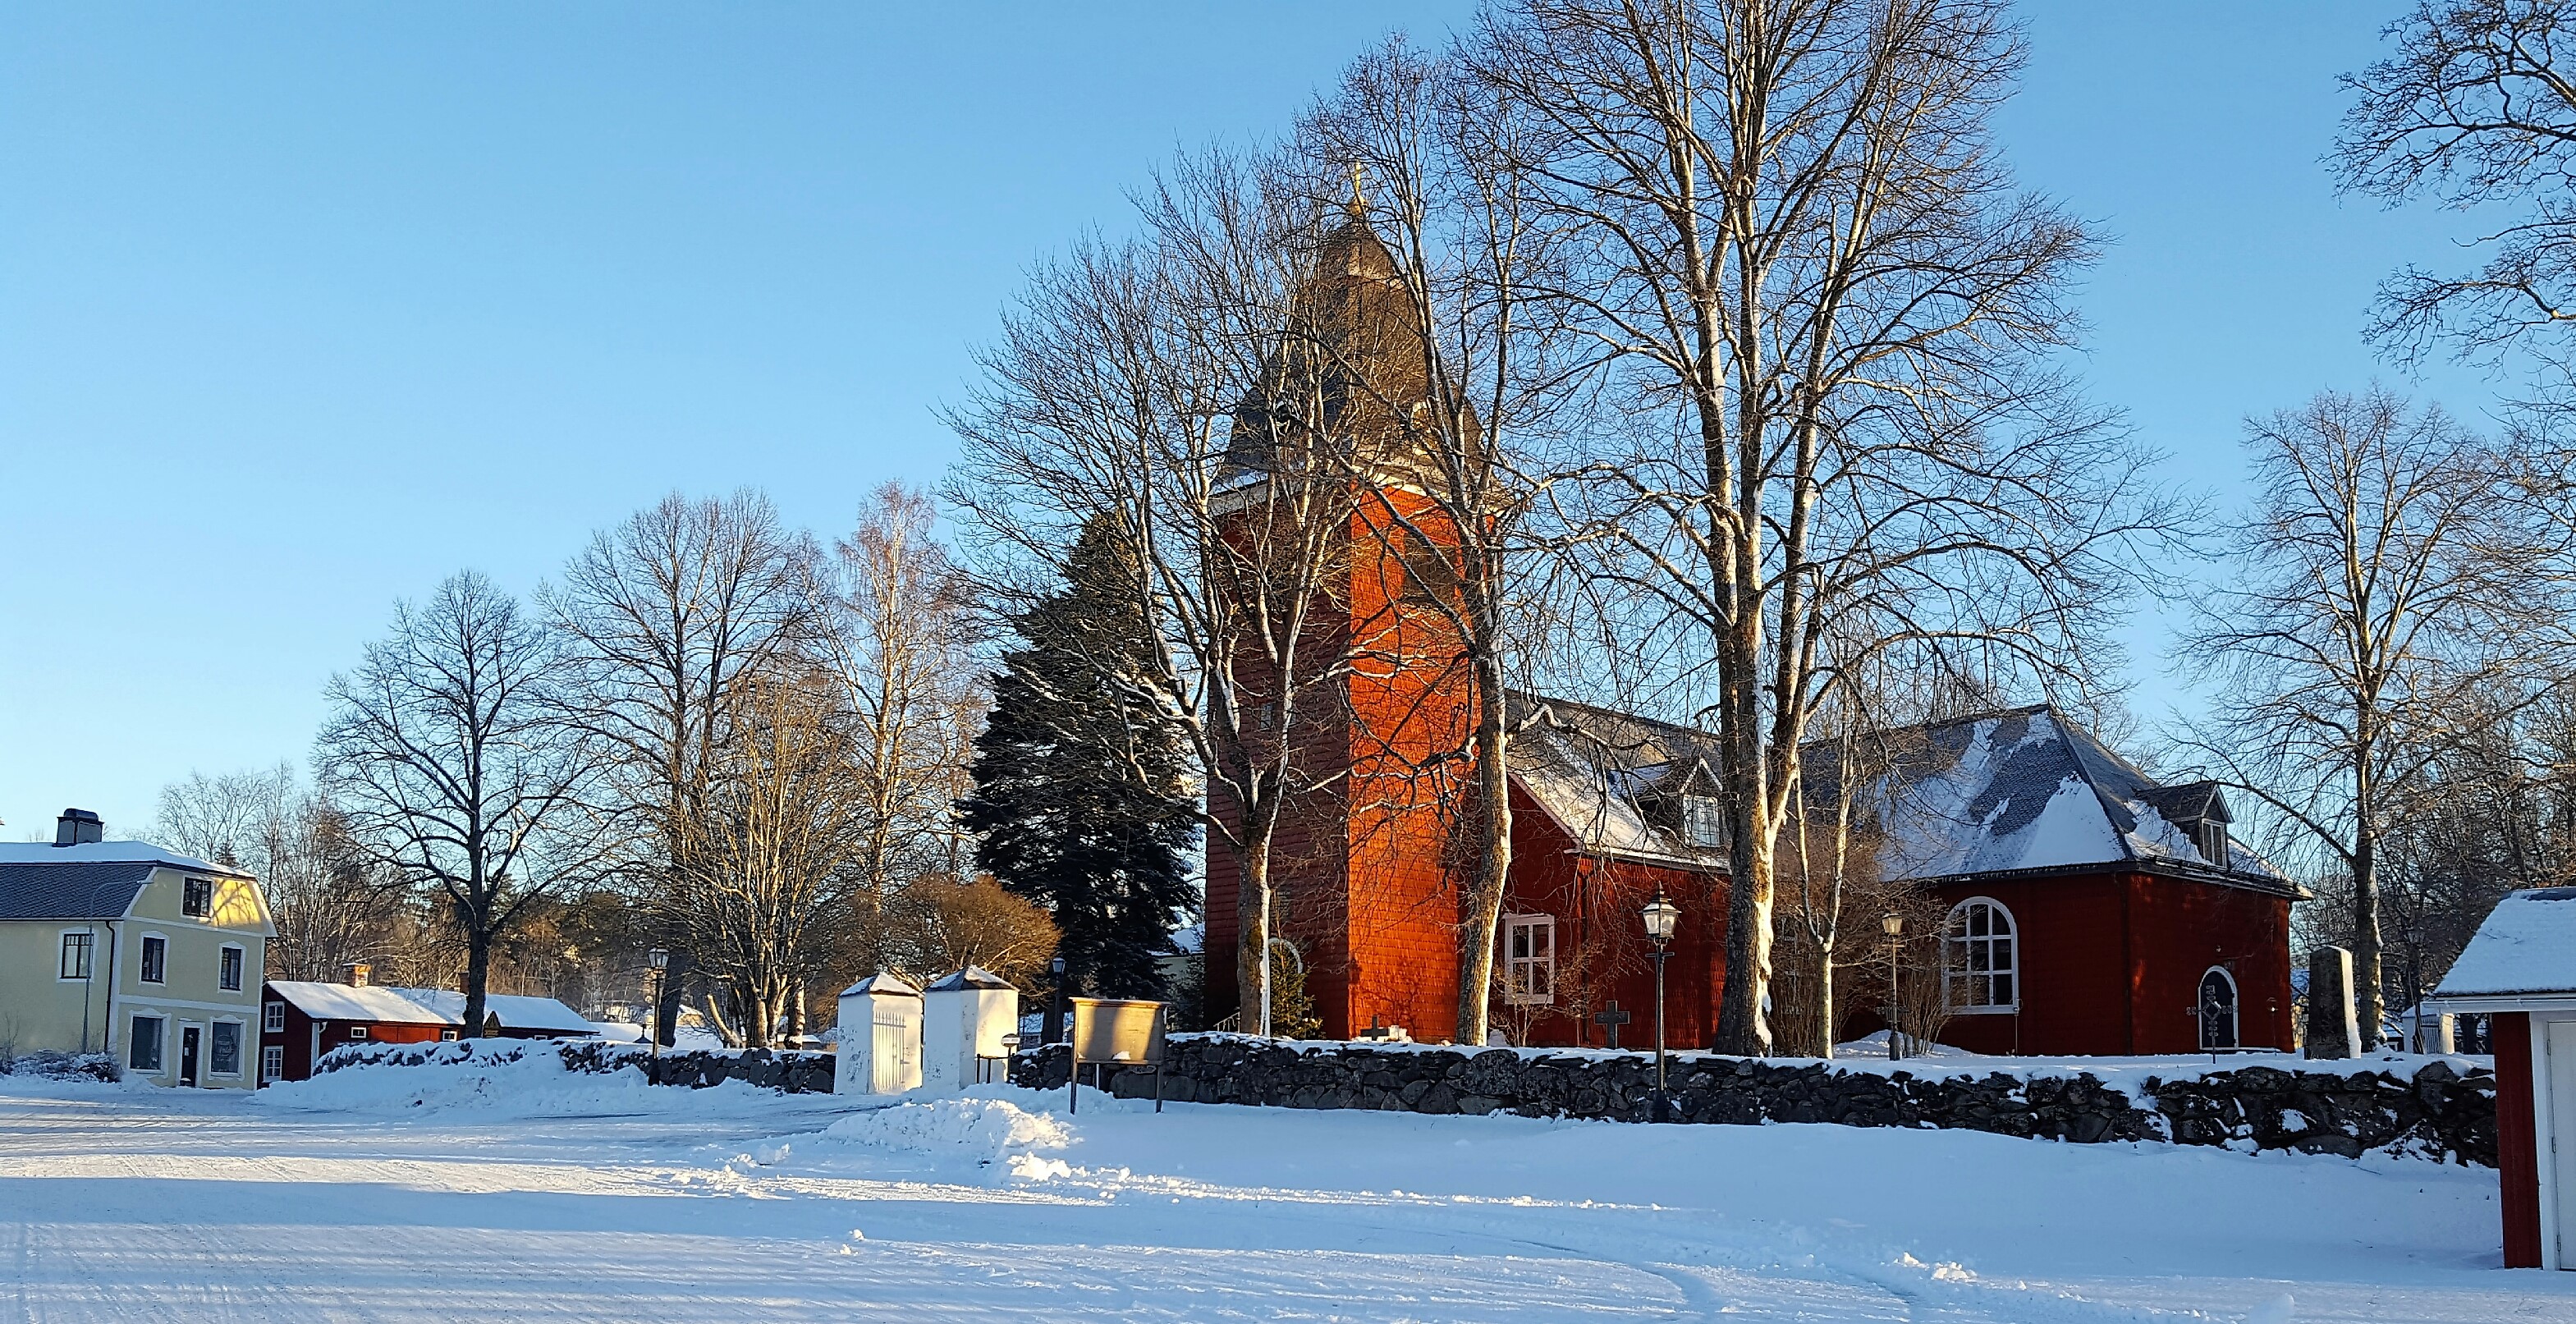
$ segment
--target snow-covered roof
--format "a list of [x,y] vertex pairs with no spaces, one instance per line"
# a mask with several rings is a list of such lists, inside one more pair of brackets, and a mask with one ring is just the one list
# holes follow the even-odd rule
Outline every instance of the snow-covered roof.
[[[1884,732],[1874,745],[1883,769],[1856,780],[1880,826],[1879,867],[1891,877],[1929,879],[1981,873],[2153,864],[2224,875],[2229,881],[2287,893],[2294,885],[2262,856],[2230,838],[2224,860],[2208,860],[2187,825],[2194,820],[2232,822],[2224,797],[2212,782],[2162,785],[2046,704]],[[1721,853],[1683,845],[1669,811],[1659,823],[1647,810],[1658,797],[1714,791],[1706,770],[1714,761],[1713,734],[1558,699],[1514,695],[1513,781],[1586,850],[1701,868],[1723,868]],[[1843,791],[1838,749],[1820,740],[1803,752],[1809,802],[1828,803]]]
[[215,864],[141,841],[105,841],[63,846],[46,843],[0,843],[0,865],[34,864],[143,863],[193,872],[220,874],[233,877],[251,877],[238,867]]
[[305,981],[269,981],[267,988],[310,1018],[453,1026],[462,1024],[460,1017],[427,1005],[394,988]]
[[[596,1026],[572,1008],[556,999],[537,996],[486,994],[486,1016],[497,1017],[503,1029],[564,1032],[588,1035],[596,1033]],[[466,996],[460,991],[432,989],[404,988],[393,990],[449,1017],[452,1023],[462,1023]]]
[[2476,1010],[2459,1003],[2487,999],[2510,1003],[2526,999],[2576,999],[2576,886],[2514,891],[2497,904],[2442,980],[2432,998],[2450,1010]]
[[862,979],[844,991],[840,996],[845,997],[868,994],[919,997],[921,991],[897,974],[881,972]]
[[925,991],[960,991],[980,989],[993,990],[1011,989],[1015,986],[986,970],[970,965],[929,984]]
[[[2222,873],[2237,881],[2287,893],[2293,885],[2263,857],[2230,838],[2223,861],[2208,859],[2186,825],[2192,818],[2231,821],[2218,787],[2204,781],[2170,787],[2158,782],[2046,704],[1888,732],[1873,752],[1885,768],[1860,779],[1860,790],[1878,816],[1882,870],[1899,878],[1938,878],[1977,873],[2154,864]],[[1809,748],[1806,765],[1811,796],[1823,800],[1841,792],[1836,750],[1822,744]]]
[[1679,792],[1701,778],[1713,738],[1705,733],[1561,699],[1514,694],[1511,720],[1520,733],[1510,742],[1508,759],[1513,782],[1587,852],[1703,870],[1723,867],[1722,853],[1686,846],[1675,831],[1648,818],[1645,805],[1654,794]]

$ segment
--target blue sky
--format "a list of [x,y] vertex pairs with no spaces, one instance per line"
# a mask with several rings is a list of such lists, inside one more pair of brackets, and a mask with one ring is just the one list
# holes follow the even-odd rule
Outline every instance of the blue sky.
[[[42,833],[69,803],[139,828],[174,777],[307,758],[324,679],[385,626],[391,603],[468,564],[521,591],[550,574],[590,531],[669,491],[766,487],[794,521],[834,533],[879,481],[934,482],[953,452],[931,409],[955,395],[1026,262],[1090,225],[1123,225],[1123,194],[1179,144],[1268,133],[1395,20],[1436,37],[1468,4],[822,6],[42,6],[0,3],[0,744],[0,838]],[[2459,217],[2336,199],[2320,165],[2341,103],[2332,79],[2370,59],[2388,4],[2102,5],[2064,0],[2029,7],[2034,59],[2001,133],[2024,178],[2097,223],[2114,243],[2085,290],[2093,390],[2174,459],[2171,479],[2233,493],[2240,418],[2392,373],[2357,338],[2373,283],[2400,261],[2448,262]],[[2150,714],[2179,699],[2140,623],[2137,704]],[[2423,387],[2474,418],[2490,392],[2476,376],[2437,371]]]

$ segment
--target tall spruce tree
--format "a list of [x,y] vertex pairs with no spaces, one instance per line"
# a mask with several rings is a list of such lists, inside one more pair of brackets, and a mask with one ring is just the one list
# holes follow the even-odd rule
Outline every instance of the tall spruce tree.
[[1144,705],[1122,696],[1107,678],[1144,672],[1141,656],[1153,647],[1129,586],[1139,570],[1105,519],[1086,526],[1068,563],[1066,587],[1040,600],[1013,622],[1028,646],[1007,653],[993,682],[994,708],[974,747],[973,792],[959,803],[964,825],[977,836],[977,862],[1006,888],[1049,909],[1058,925],[1072,990],[1098,996],[1160,998],[1168,993],[1158,960],[1171,952],[1170,930],[1199,907],[1185,859],[1199,832],[1186,792],[1184,755],[1174,735]]

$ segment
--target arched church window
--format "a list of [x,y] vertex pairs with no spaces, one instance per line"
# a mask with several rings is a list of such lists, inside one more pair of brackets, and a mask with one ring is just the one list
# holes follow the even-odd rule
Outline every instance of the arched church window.
[[1946,1002],[1954,1013],[2015,1013],[2019,1008],[2017,927],[2008,908],[1990,897],[1972,897],[1953,906],[1945,918],[1943,950],[1943,983]]
[[2206,1050],[2232,1049],[2239,1046],[2238,991],[2232,974],[2222,966],[2213,966],[2205,972],[2200,982],[2197,1006],[2201,1049]]

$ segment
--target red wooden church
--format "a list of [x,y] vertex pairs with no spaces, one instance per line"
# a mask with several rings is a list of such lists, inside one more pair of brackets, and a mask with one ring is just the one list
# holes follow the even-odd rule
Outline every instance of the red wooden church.
[[[2298,889],[2228,835],[2229,810],[2214,784],[2164,787],[2045,706],[1974,716],[1899,734],[1895,763],[1855,785],[1881,825],[1878,867],[1947,901],[1942,947],[1950,1042],[1982,1052],[2129,1054],[2292,1044],[2288,911]],[[1333,685],[1337,721],[1305,723],[1298,756],[1332,784],[1285,811],[1273,865],[1281,959],[1299,964],[1327,1038],[1397,1025],[1423,1041],[1454,1038],[1465,869],[1456,841],[1459,787],[1422,773],[1470,744],[1475,692],[1450,618],[1422,600],[1454,563],[1455,530],[1390,461],[1350,467],[1380,475],[1348,521],[1346,557],[1314,611],[1327,622],[1321,650],[1364,659]],[[1640,1043],[1654,995],[1640,911],[1660,890],[1683,911],[1667,970],[1668,1038],[1678,1047],[1704,1046],[1713,1037],[1723,976],[1728,883],[1711,734],[1568,700],[1512,695],[1512,863],[1495,961],[1493,1023],[1516,1044],[1600,1046],[1606,1034],[1592,1017],[1613,1003],[1636,1017],[1624,1042]],[[1390,252],[1357,216],[1325,241],[1302,301],[1320,335],[1339,341],[1335,368],[1283,346],[1275,370],[1317,373],[1325,412],[1346,436],[1397,435],[1387,417],[1426,399],[1406,289]],[[1232,853],[1212,841],[1207,856],[1207,1008],[1218,1017],[1236,1009],[1239,878]],[[1246,489],[1282,479],[1284,428],[1249,401],[1235,418],[1232,463]],[[1827,766],[1811,788],[1844,794]],[[1877,1028],[1864,1012],[1841,1035]]]

